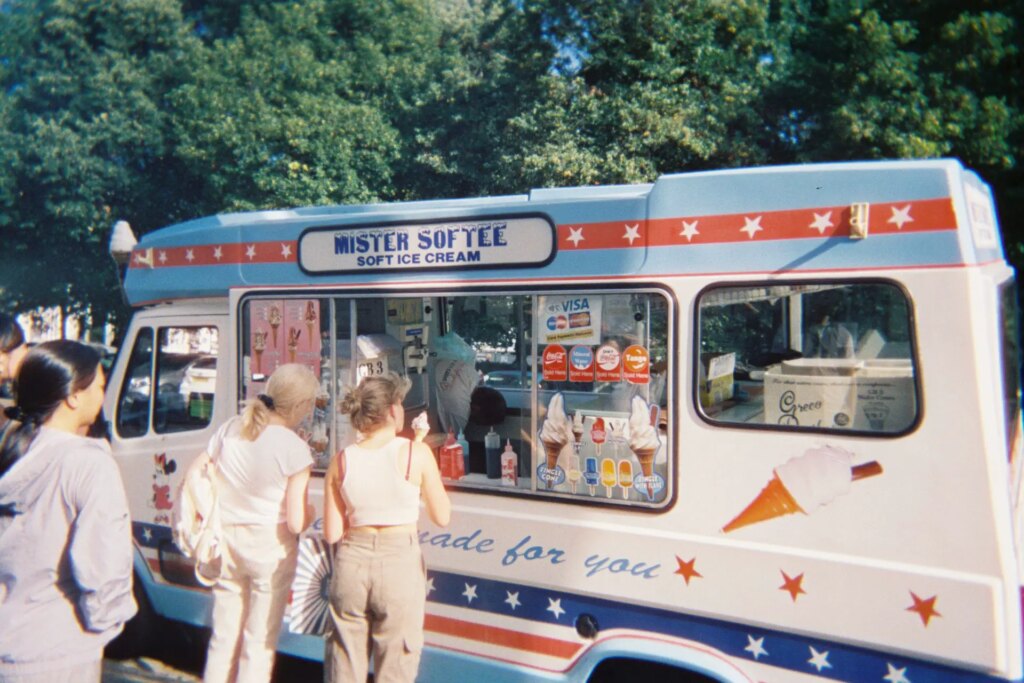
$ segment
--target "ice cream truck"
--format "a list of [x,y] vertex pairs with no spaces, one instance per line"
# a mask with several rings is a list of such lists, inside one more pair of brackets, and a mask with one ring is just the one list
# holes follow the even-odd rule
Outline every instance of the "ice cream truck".
[[[647,185],[536,189],[524,195],[357,206],[331,206],[217,215],[150,232],[131,251],[124,287],[135,312],[109,381],[105,410],[131,502],[139,591],[156,615],[207,626],[211,600],[172,541],[169,525],[181,476],[219,425],[258,393],[275,366],[287,362],[306,363],[322,381],[316,409],[300,430],[315,460],[311,497],[320,506],[329,458],[357,436],[337,407],[340,394],[366,376],[394,371],[411,379],[405,408],[436,452],[454,505],[452,524],[442,529],[420,519],[429,590],[420,681],[606,681],[647,675],[648,680],[799,681],[818,679],[909,682],[1022,679],[1021,443],[1016,284],[1003,252],[990,190],[954,159],[789,166],[664,175]],[[322,658],[331,554],[314,526],[305,538],[279,650],[311,659]]]

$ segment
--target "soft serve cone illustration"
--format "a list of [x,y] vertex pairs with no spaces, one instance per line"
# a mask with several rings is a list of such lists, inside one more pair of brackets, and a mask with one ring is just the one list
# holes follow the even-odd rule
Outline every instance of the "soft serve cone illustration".
[[[572,424],[565,412],[564,405],[564,396],[560,393],[556,393],[550,400],[545,421],[540,432],[540,439],[544,448],[546,459],[546,466],[549,471],[554,471],[561,452],[572,437]],[[547,482],[550,489],[554,477]]]
[[807,450],[803,455],[795,457],[775,469],[772,478],[754,500],[738,515],[722,528],[725,533],[742,527],[797,512],[808,514],[850,491],[851,482],[883,473],[881,466],[875,461],[855,466],[851,465],[853,454],[840,448],[828,446]]
[[629,445],[640,464],[642,473],[647,482],[648,496],[653,496],[653,487],[651,481],[653,476],[654,460],[660,444],[656,428],[651,423],[652,410],[641,397],[637,396],[632,398],[631,407],[631,413],[628,424],[629,430]]

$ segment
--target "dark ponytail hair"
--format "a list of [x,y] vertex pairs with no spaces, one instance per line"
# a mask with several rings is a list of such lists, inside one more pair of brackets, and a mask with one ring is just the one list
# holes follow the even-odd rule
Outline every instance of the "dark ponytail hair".
[[11,466],[27,452],[43,424],[49,420],[61,403],[74,393],[85,389],[93,382],[99,369],[100,355],[94,348],[74,341],[61,340],[43,343],[31,349],[21,364],[15,382],[16,404],[4,412],[11,419],[0,440],[0,477],[4,476]]

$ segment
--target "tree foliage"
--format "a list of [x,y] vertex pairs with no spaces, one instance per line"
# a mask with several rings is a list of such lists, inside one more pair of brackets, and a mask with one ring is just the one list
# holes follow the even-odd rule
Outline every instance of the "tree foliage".
[[113,267],[104,254],[110,224],[124,217],[141,233],[184,219],[230,210],[524,192],[531,187],[652,181],[659,173],[723,167],[836,160],[953,156],[979,171],[996,189],[1010,256],[1023,262],[1022,237],[1010,220],[1023,207],[1021,89],[1024,0],[686,0],[222,0],[7,0],[0,5],[0,226],[4,255],[0,267],[0,304],[15,309],[57,303],[103,315],[120,312]]

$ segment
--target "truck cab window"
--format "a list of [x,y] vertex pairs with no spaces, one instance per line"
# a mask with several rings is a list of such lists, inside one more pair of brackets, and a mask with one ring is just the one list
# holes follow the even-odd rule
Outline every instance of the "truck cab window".
[[909,430],[917,420],[918,406],[910,307],[903,290],[889,283],[868,282],[856,283],[801,284],[711,288],[703,293],[699,302],[699,357],[695,359],[697,400],[703,415],[714,422],[742,425],[768,425],[781,428],[860,431],[875,434],[897,434]]
[[217,375],[218,329],[211,326],[192,327],[172,327],[160,328],[156,359],[157,390],[154,394],[154,430],[158,433],[170,433],[203,429],[211,423]]
[[153,360],[153,328],[143,327],[137,332],[122,385],[120,389],[115,423],[118,435],[123,438],[133,438],[147,434],[151,407]]

